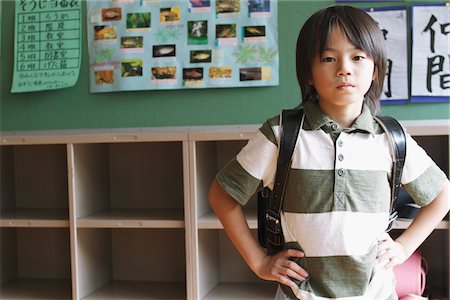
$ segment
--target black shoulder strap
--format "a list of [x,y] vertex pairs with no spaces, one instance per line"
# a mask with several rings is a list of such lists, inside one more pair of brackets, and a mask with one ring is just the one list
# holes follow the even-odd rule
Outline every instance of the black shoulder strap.
[[273,191],[273,200],[269,207],[279,215],[281,211],[282,200],[284,195],[284,190],[292,159],[292,155],[297,141],[298,134],[300,130],[301,121],[303,114],[303,109],[293,109],[291,110],[283,110],[282,112],[280,128],[280,140],[278,160],[274,186]]
[[280,130],[280,136],[279,153],[277,162],[277,166],[273,191],[266,209],[264,219],[265,219],[266,245],[269,253],[273,254],[284,248],[284,241],[281,224],[281,210],[285,187],[291,163],[293,153],[299,132],[303,122],[303,109],[294,109],[292,110],[283,110],[281,115]]
[[406,154],[406,137],[403,129],[399,122],[395,119],[391,117],[387,116],[377,116],[375,119],[377,120],[387,134],[388,136],[393,158],[393,165],[391,175],[391,202],[390,207],[391,217],[389,226],[388,230],[391,229],[393,222],[397,216],[396,206],[399,193],[400,183],[404,166]]

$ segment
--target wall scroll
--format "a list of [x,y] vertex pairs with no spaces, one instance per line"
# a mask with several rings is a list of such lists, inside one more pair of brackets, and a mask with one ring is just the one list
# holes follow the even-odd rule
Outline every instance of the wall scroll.
[[412,72],[411,95],[411,100],[417,102],[442,102],[450,100],[450,6],[443,4],[435,4],[431,5],[416,5],[412,6],[412,42],[413,46],[412,51]]
[[278,84],[277,4],[275,0],[173,0],[169,1],[157,0],[129,0],[97,1],[89,0],[87,4],[87,28],[89,55],[90,86],[91,92],[105,92],[125,90],[137,90],[226,87],[267,86]]
[[384,36],[386,43],[388,57],[387,68],[387,72],[384,83],[384,87],[380,100],[384,103],[404,103],[408,102],[408,68],[407,35],[407,12],[405,7],[399,8],[390,7],[392,8],[383,8],[371,9],[367,11],[379,24]]

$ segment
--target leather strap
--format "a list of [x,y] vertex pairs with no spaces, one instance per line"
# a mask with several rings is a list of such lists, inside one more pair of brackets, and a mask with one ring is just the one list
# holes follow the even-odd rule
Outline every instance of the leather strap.
[[292,159],[292,155],[296,144],[301,125],[303,122],[303,110],[298,108],[297,109],[287,110],[283,110],[281,115],[280,130],[280,137],[279,154],[277,163],[277,167],[274,186],[270,203],[266,213],[266,229],[267,247],[270,253],[273,250],[275,252],[283,247],[284,242],[281,225],[281,208],[287,179]]
[[389,231],[392,228],[393,222],[397,217],[398,213],[396,210],[398,197],[401,183],[401,179],[406,156],[406,137],[402,127],[399,122],[395,119],[391,117],[387,116],[379,116],[374,117],[383,128],[387,134],[391,148],[393,163],[391,175],[391,186],[390,221],[388,229]]

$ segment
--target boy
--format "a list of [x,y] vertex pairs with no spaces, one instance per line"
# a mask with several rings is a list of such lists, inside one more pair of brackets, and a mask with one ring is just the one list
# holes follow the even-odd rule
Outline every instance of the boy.
[[268,120],[236,157],[217,176],[210,189],[209,195],[210,203],[231,240],[249,266],[260,278],[279,282],[284,291],[278,290],[276,299],[313,299],[355,297],[351,299],[397,299],[392,267],[405,261],[433,230],[449,210],[449,184],[445,175],[419,146],[407,134],[407,153],[402,182],[404,187],[422,209],[410,226],[394,242],[385,231],[389,221],[390,191],[389,180],[392,162],[386,135],[373,117],[378,112],[386,65],[386,53],[382,34],[375,21],[363,11],[347,6],[333,6],[319,11],[309,18],[300,32],[297,45],[297,75],[302,92],[304,121],[294,152],[282,209],[282,226],[287,249],[272,256],[268,256],[251,234],[241,208],[261,185],[273,187],[279,143],[279,116]]

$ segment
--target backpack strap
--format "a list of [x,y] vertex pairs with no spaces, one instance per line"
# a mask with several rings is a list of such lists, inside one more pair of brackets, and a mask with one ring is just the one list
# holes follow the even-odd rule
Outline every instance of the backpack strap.
[[275,253],[277,249],[280,250],[284,245],[281,223],[281,208],[287,179],[292,159],[292,155],[295,147],[300,129],[303,125],[304,117],[303,110],[299,108],[295,109],[289,110],[283,110],[281,115],[280,130],[280,137],[279,152],[274,186],[272,194],[271,200],[266,211],[266,231],[267,247],[270,252]]
[[401,180],[406,154],[406,137],[403,128],[397,120],[388,116],[377,116],[375,118],[387,134],[391,149],[393,162],[391,174],[391,194],[390,213],[391,213],[389,222],[388,231],[392,228],[393,223],[398,216],[397,205],[397,201],[401,184]]

